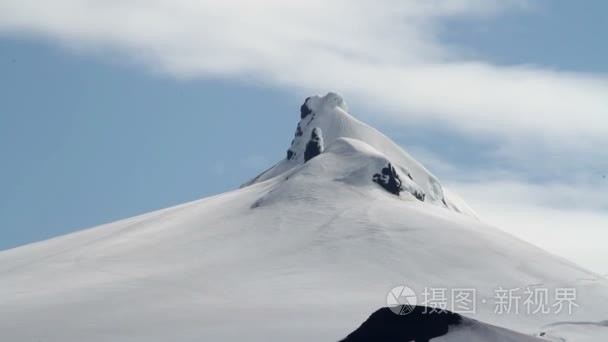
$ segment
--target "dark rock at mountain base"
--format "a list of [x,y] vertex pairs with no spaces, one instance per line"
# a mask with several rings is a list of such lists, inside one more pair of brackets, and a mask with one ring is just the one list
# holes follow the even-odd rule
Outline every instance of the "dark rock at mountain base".
[[428,342],[433,338],[439,337],[447,334],[450,326],[458,325],[462,323],[462,317],[458,314],[448,311],[434,311],[430,308],[422,306],[414,306],[413,311],[403,315],[397,314],[394,312],[402,312],[400,307],[392,308],[382,308],[373,313],[361,326],[340,342]]
[[374,174],[372,180],[381,186],[386,190],[391,193],[398,196],[402,190],[402,182],[395,169],[389,162],[388,165],[381,170],[381,173]]
[[315,127],[311,134],[311,138],[307,144],[304,154],[305,163],[306,162],[322,153],[324,148],[323,143],[322,133],[321,128]]

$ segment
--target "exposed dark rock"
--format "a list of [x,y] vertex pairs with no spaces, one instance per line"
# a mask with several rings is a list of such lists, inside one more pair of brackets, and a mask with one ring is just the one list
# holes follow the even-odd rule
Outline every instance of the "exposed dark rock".
[[301,119],[303,119],[308,116],[308,115],[312,113],[312,110],[308,107],[306,103],[310,97],[308,97],[304,102],[301,107],[300,109],[301,113]]
[[386,190],[391,193],[398,196],[402,190],[402,182],[395,169],[389,162],[388,165],[381,170],[381,173],[377,173],[373,175],[373,181],[377,183],[381,186]]
[[307,124],[308,127],[311,123],[312,123],[314,119],[316,114],[314,113],[313,112],[311,116],[310,114]]
[[295,135],[297,137],[302,136],[303,134],[301,127],[301,125],[299,122],[298,124]]
[[295,153],[290,149],[288,149],[287,154],[287,159],[290,160],[294,158],[295,157]]
[[[399,196],[401,192],[408,189],[404,189],[403,183],[395,169],[390,162],[387,166],[382,169],[381,173],[377,173],[373,175],[373,181],[377,183],[389,192],[395,195]],[[424,202],[426,195],[422,190],[418,189],[411,189],[407,191],[409,191],[413,196],[419,200]],[[406,173],[409,179],[413,181],[413,179],[410,173],[402,169],[402,171]]]
[[310,139],[306,146],[304,154],[305,163],[306,162],[322,153],[324,148],[323,143],[322,133],[321,128],[315,127],[312,131]]
[[429,342],[431,339],[442,336],[447,334],[450,326],[458,325],[462,323],[462,317],[458,314],[448,311],[434,311],[429,308],[422,306],[415,306],[410,314],[402,315],[394,313],[391,309],[399,311],[398,308],[383,308],[376,311],[357,329],[340,342]]
[[415,191],[411,192],[412,195],[419,200],[423,202],[425,201],[425,193],[424,193],[420,191]]

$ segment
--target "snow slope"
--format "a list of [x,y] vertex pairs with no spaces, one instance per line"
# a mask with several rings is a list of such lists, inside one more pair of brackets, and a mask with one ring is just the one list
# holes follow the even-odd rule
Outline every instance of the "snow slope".
[[[546,288],[577,287],[579,308],[574,315],[496,315],[492,303],[478,303],[475,319],[528,334],[538,333],[547,324],[566,321],[600,321],[608,319],[608,282],[601,277],[477,220],[462,201],[445,198],[448,208],[443,203],[438,180],[382,134],[357,121],[345,112],[340,96],[314,97],[312,108],[322,135],[323,152],[304,163],[301,159],[283,160],[242,189],[0,253],[0,333],[3,341],[243,341],[337,341],[348,335],[375,310],[386,305],[386,294],[396,285],[406,285],[420,293],[426,287],[475,287],[478,298],[493,298],[495,289],[541,285]],[[389,163],[395,166],[403,190],[398,196],[388,192],[379,182],[392,177],[381,174]],[[418,188],[428,194],[423,202],[411,193]],[[293,150],[304,153],[304,140]]]
[[571,322],[559,322],[548,325],[537,335],[554,342],[574,341],[577,342],[595,342],[608,340],[608,321],[594,322],[588,322],[575,321]]

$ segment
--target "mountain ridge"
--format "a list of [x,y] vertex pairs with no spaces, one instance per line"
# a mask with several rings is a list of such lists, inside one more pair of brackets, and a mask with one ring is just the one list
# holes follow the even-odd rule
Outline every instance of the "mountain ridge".
[[[408,192],[421,201],[441,206],[476,217],[474,211],[461,199],[456,196],[446,196],[442,185],[436,177],[410,155],[382,133],[356,119],[347,112],[347,103],[339,93],[330,92],[323,96],[317,95],[307,98],[301,106],[300,111],[300,121],[297,125],[294,137],[287,151],[286,158],[280,161],[259,175],[241,186],[245,187],[278,176],[296,167],[305,163],[310,159],[305,157],[310,145],[318,151],[315,156],[319,154],[321,148],[328,149],[337,139],[348,138],[364,142],[386,157],[387,165],[391,164],[392,171],[387,173],[392,178],[405,185],[404,191]],[[322,147],[310,143],[319,138],[323,143]],[[382,170],[378,169],[377,172],[382,179]],[[395,188],[392,192],[399,192]]]

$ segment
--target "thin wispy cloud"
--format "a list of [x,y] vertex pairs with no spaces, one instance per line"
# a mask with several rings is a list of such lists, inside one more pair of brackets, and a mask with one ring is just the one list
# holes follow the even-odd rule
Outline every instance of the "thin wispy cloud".
[[[529,160],[518,170],[517,165],[506,169],[490,162],[482,165],[470,165],[448,162],[445,158],[421,147],[415,147],[415,154],[425,165],[440,175],[444,186],[465,198],[467,202],[477,213],[481,219],[555,254],[564,257],[600,274],[608,274],[606,263],[608,252],[604,242],[608,236],[608,179],[603,174],[574,165],[562,175],[555,176],[547,170],[558,163],[543,166],[544,159]],[[572,164],[571,160],[563,160],[562,164]],[[539,179],[534,179],[542,172],[546,173]]]
[[608,200],[604,194],[608,187],[608,183],[601,187],[562,183],[537,185],[515,180],[502,180],[504,181],[455,182],[451,184],[453,189],[466,198],[468,203],[479,213],[481,218],[516,236],[533,243],[551,252],[566,258],[600,274],[608,274],[606,263],[608,252],[604,243],[608,237]]
[[488,61],[472,59],[460,53],[460,49],[441,40],[440,29],[446,20],[461,18],[473,20],[512,11],[530,11],[534,3],[525,1],[460,0],[410,1],[383,0],[286,2],[275,0],[251,1],[184,0],[126,1],[60,0],[46,3],[30,0],[7,0],[0,2],[0,31],[41,36],[57,40],[72,48],[98,52],[112,51],[144,65],[151,70],[185,78],[230,78],[290,89],[302,93],[318,92],[333,89],[346,93],[351,100],[377,108],[376,113],[393,119],[435,121],[463,133],[472,132],[500,137],[539,136],[547,142],[559,137],[559,143],[587,141],[596,143],[608,137],[608,78],[580,73],[563,72],[537,66],[497,66]]

